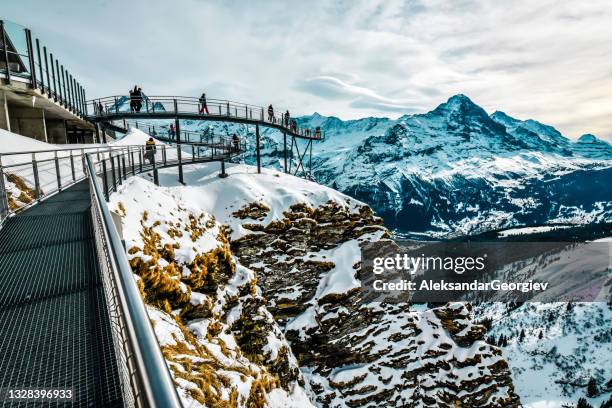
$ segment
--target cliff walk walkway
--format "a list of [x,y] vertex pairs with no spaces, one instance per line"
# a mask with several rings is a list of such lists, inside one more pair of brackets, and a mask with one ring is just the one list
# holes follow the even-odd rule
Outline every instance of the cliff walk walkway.
[[[153,159],[144,146],[99,146],[90,148],[8,153],[0,154],[0,244],[0,391],[0,407],[58,406],[99,407],[137,406],[142,407],[180,407],[180,403],[136,285],[113,216],[107,208],[106,199],[129,177],[148,172],[157,180],[157,169],[215,161],[224,161],[244,152],[244,144],[221,138],[207,143],[194,143],[180,146],[158,145]],[[38,400],[27,389],[37,389],[39,398],[42,392],[56,392],[57,398]],[[222,164],[220,176],[225,176]],[[16,188],[24,195],[17,195]]]
[[[219,99],[207,99],[205,104],[199,98],[179,96],[142,96],[138,107],[133,106],[134,99],[124,95],[117,95],[86,101],[86,118],[96,125],[96,139],[100,142],[105,135],[100,131],[100,127],[119,132],[127,132],[127,122],[141,120],[174,120],[175,143],[184,143],[189,141],[188,133],[181,129],[181,120],[198,121],[211,121],[251,125],[255,126],[255,149],[258,172],[261,172],[261,149],[260,126],[271,128],[283,133],[283,167],[285,172],[294,174],[311,178],[313,142],[324,140],[325,135],[320,128],[310,128],[300,127],[295,119],[285,116],[285,109],[275,109],[271,112],[266,108],[245,103]],[[163,139],[162,133],[156,131],[155,136]],[[299,140],[304,141],[300,152]],[[179,178],[182,183],[182,176],[179,171]]]

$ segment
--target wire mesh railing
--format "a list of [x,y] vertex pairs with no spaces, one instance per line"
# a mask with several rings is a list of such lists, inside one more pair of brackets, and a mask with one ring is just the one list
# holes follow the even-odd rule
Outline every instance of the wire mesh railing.
[[89,177],[92,207],[91,208],[98,262],[102,275],[102,280],[110,317],[113,342],[121,383],[124,407],[180,407],[181,403],[163,356],[138,289],[122,243],[105,200],[98,178],[106,179],[106,172],[100,173],[100,167],[105,161],[99,161],[95,164],[96,155],[90,152],[85,158]]
[[8,83],[14,81],[27,83],[31,88],[36,89],[78,116],[85,117],[86,113],[86,97],[84,89],[44,45],[37,39],[33,38],[31,30],[22,26],[6,20],[0,20],[0,77]]
[[287,115],[287,111],[267,108],[228,100],[210,99],[203,100],[195,97],[167,96],[149,96],[143,94],[136,98],[124,95],[106,97],[87,101],[87,111],[90,118],[101,120],[106,119],[111,120],[115,118],[146,117],[169,118],[182,116],[186,117],[203,119],[207,118],[240,121],[251,123],[260,123],[267,126],[275,127],[295,136],[317,140],[324,139],[324,133],[317,127],[313,129],[299,127],[296,120]]

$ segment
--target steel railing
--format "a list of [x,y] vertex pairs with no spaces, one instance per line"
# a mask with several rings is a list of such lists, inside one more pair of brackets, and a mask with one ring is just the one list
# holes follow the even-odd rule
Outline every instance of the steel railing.
[[181,403],[146,310],[138,289],[122,243],[105,200],[97,175],[97,171],[91,154],[86,154],[86,161],[89,178],[92,204],[91,208],[98,261],[102,275],[103,285],[111,321],[113,344],[117,360],[122,389],[124,406],[135,407],[180,407]]
[[300,128],[292,118],[287,119],[284,115],[285,110],[275,109],[273,113],[269,115],[268,108],[234,101],[217,99],[207,99],[205,110],[199,98],[178,96],[151,96],[143,95],[140,107],[134,108],[132,104],[133,100],[129,96],[123,95],[116,95],[87,101],[86,105],[89,118],[94,119],[114,118],[119,116],[124,117],[140,117],[147,116],[156,117],[188,115],[196,117],[221,119],[225,118],[260,123],[273,126],[300,137],[316,140],[322,140],[324,135],[320,128],[311,129],[307,128]]
[[100,173],[106,175],[103,179],[104,194],[107,198],[128,175],[133,175],[147,171],[153,171],[157,183],[157,169],[160,168],[199,162],[222,161],[244,152],[247,147],[243,139],[236,140],[221,136],[215,136],[206,141],[177,144],[167,139],[168,144],[156,145],[154,154],[148,153],[145,145],[103,146],[17,152],[0,153],[0,227],[7,218],[54,194],[82,180],[87,176],[85,160],[86,155],[90,154]]
[[[20,182],[36,193],[31,205],[88,177],[91,197],[91,211],[96,249],[112,331],[113,345],[118,366],[124,405],[130,407],[181,407],[180,401],[154,332],[138,289],[122,243],[106,203],[111,192],[115,191],[128,177],[144,172],[153,172],[157,183],[157,168],[200,162],[221,161],[243,152],[244,142],[222,137],[217,137],[207,142],[186,144],[146,146],[140,145],[113,146],[5,153],[0,154],[0,225],[9,216],[27,207],[11,208],[8,204],[7,183],[15,183],[14,175],[19,175]],[[56,188],[42,190],[49,183]]]

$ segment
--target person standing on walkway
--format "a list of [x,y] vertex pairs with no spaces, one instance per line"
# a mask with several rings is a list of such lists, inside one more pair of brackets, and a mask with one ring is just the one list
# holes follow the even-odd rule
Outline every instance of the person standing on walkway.
[[142,107],[142,103],[143,97],[142,90],[141,88],[137,88],[137,89],[135,92],[135,97],[136,111],[139,113]]
[[170,139],[174,139],[175,137],[175,131],[174,124],[171,123],[169,127],[168,134]]
[[233,134],[232,139],[232,143],[233,149],[235,152],[239,151],[239,139],[236,134]]
[[145,159],[149,161],[152,166],[155,160],[156,147],[154,139],[151,136],[147,142],[146,141],[145,154]]
[[268,108],[268,121],[274,123],[274,110],[272,104],[270,104]]
[[131,112],[135,112],[135,100],[136,96],[135,93],[137,90],[136,85],[132,91],[131,88],[129,92],[130,98],[130,110]]
[[202,114],[205,112],[206,114],[210,114],[209,113],[207,106],[207,103],[206,94],[204,93],[203,92],[199,100],[200,104],[200,106],[199,113]]
[[287,110],[284,115],[284,125],[285,127],[289,127],[290,121],[290,114],[288,110]]

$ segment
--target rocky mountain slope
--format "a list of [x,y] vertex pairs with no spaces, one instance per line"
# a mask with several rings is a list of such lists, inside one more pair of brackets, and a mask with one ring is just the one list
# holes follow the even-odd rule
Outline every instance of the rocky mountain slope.
[[381,221],[366,205],[328,188],[270,170],[258,176],[252,166],[230,165],[228,179],[218,179],[216,164],[185,167],[186,187],[177,183],[173,168],[160,171],[161,188],[142,178],[131,178],[111,200],[111,206],[124,217],[124,236],[132,265],[180,394],[188,406],[238,406],[403,407],[407,406],[440,407],[512,407],[520,405],[507,363],[498,348],[485,342],[485,327],[474,323],[470,306],[458,303],[432,308],[421,306],[368,304],[361,301],[360,245],[377,240],[393,245]]

